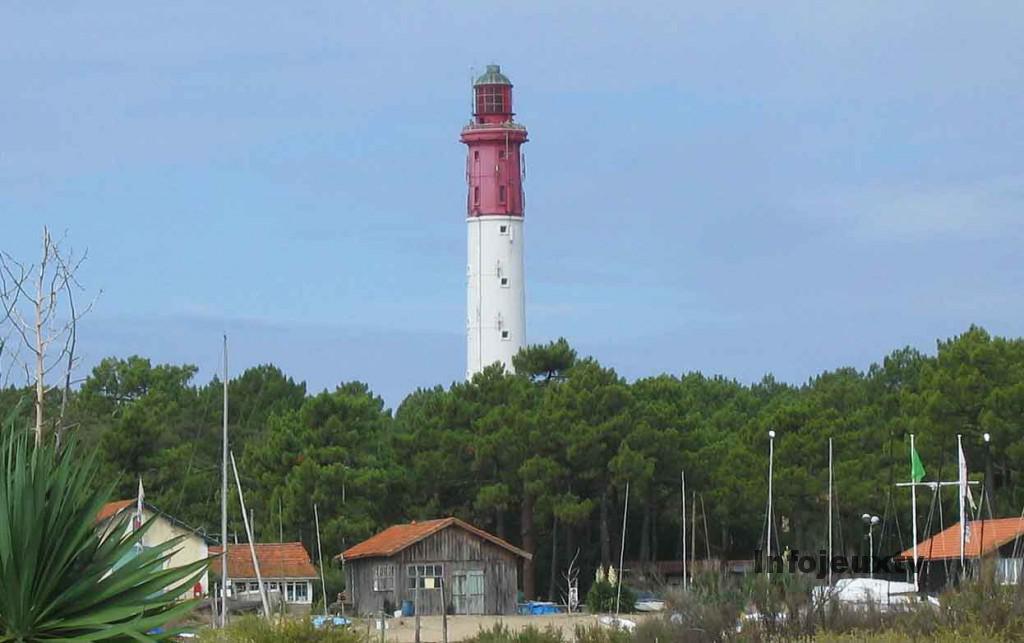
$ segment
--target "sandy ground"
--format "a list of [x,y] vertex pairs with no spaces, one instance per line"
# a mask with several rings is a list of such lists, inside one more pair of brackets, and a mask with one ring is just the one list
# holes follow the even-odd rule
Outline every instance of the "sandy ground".
[[[550,626],[560,628],[567,639],[572,640],[576,625],[594,625],[598,623],[598,616],[587,614],[560,614],[536,616],[448,616],[448,640],[451,642],[463,640],[472,636],[482,629],[490,629],[495,623],[502,623],[511,630],[518,630],[531,625],[543,629]],[[415,617],[410,617],[388,619],[385,637],[388,643],[413,643],[415,639]],[[440,616],[422,616],[421,621],[421,642],[426,643],[442,642],[442,620]],[[370,625],[370,632],[379,641],[379,631],[375,625]],[[360,620],[355,626],[366,630],[368,622]],[[637,621],[645,616],[629,615],[625,617]]]

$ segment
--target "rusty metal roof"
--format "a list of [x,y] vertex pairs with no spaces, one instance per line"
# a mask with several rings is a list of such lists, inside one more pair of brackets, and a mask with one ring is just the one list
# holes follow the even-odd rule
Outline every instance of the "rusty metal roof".
[[[261,574],[264,579],[278,579],[282,578],[299,579],[316,578],[318,574],[302,542],[290,542],[288,543],[258,543],[254,545],[259,562]],[[256,575],[249,544],[228,544],[228,572],[231,579],[256,579]],[[221,572],[221,559],[218,555],[211,563],[210,569],[219,576]],[[211,556],[220,554],[223,549],[219,546],[210,546],[209,551]]]
[[[969,534],[965,542],[964,550],[966,558],[977,558],[991,553],[1020,536],[1024,536],[1024,518],[1002,518],[1000,519],[968,521]],[[960,546],[959,521],[949,528],[918,544],[918,558],[928,560],[958,559],[960,555]],[[899,554],[899,559],[913,559],[913,547]]]
[[338,556],[346,561],[362,558],[375,557],[389,557],[420,541],[429,536],[451,526],[458,527],[528,560],[532,558],[531,554],[510,544],[506,541],[457,518],[450,517],[439,519],[395,525],[350,548]]

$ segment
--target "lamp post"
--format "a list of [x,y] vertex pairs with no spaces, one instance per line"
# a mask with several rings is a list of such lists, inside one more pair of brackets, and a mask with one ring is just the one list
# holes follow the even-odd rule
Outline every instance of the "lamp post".
[[[979,552],[981,552],[984,545],[985,523],[984,511],[987,510],[991,519],[993,517],[993,513],[990,486],[990,474],[991,466],[990,445],[991,435],[987,432],[983,434],[985,450],[985,463],[984,480],[982,488],[981,510],[978,511],[981,522],[981,528]],[[980,553],[979,555],[979,570],[980,568]]]
[[865,524],[868,530],[869,550],[868,565],[869,563],[869,578],[873,579],[873,560],[874,556],[873,539],[873,528],[880,523],[880,518],[876,515],[865,513],[862,516],[862,520]]
[[992,505],[990,481],[991,481],[991,455],[990,446],[991,436],[986,431],[983,435],[985,450],[985,467],[983,489],[983,501],[986,507],[991,518],[994,513]]

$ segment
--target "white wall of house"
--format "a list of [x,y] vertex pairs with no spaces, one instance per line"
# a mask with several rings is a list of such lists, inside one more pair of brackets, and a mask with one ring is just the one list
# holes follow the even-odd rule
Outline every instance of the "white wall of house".
[[[164,565],[168,567],[178,567],[186,565],[205,559],[209,556],[207,543],[199,534],[173,522],[162,515],[154,513],[149,508],[143,508],[143,514],[144,522],[156,515],[156,520],[143,537],[142,545],[147,548],[157,546],[179,536],[186,537],[175,546],[176,551]],[[205,571],[199,581],[201,589],[200,595],[205,595],[209,589],[209,574]],[[123,514],[118,514],[110,519],[104,529],[109,529],[119,518]],[[193,598],[192,588],[188,588],[181,598]],[[130,512],[135,512],[134,504],[123,511]],[[126,531],[130,531],[132,527],[130,520]]]

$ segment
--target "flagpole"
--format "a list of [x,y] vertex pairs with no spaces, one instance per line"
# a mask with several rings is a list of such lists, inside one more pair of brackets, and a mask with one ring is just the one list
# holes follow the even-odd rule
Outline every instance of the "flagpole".
[[685,471],[681,471],[681,485],[682,507],[682,584],[684,591],[687,586],[687,571],[686,558],[687,554],[686,545],[686,505],[685,500],[686,496],[685,477]]
[[961,578],[964,574],[965,568],[965,549],[966,527],[965,518],[966,518],[964,501],[965,491],[967,487],[966,482],[966,463],[962,447],[962,438],[961,434],[957,434],[959,470],[959,510],[960,528],[959,532],[960,538],[960,570]]
[[[915,591],[920,591],[918,579],[918,544],[917,521],[916,484],[911,486],[912,492],[912,527],[913,549],[913,580],[915,587]],[[915,438],[914,434],[910,434],[910,441],[912,464],[911,469],[911,483],[915,482],[913,468],[913,459],[915,452]]]
[[827,566],[828,586],[832,587],[832,563],[831,565],[833,546],[833,507],[832,503],[833,499],[833,441],[831,437],[829,439],[829,458],[828,481],[828,558],[826,562]]

